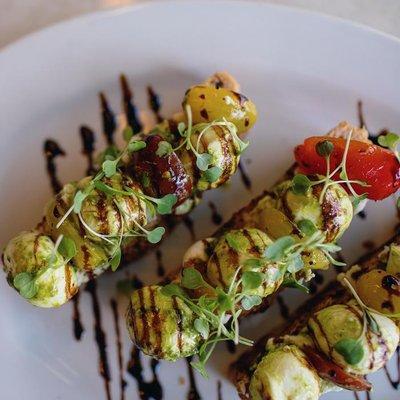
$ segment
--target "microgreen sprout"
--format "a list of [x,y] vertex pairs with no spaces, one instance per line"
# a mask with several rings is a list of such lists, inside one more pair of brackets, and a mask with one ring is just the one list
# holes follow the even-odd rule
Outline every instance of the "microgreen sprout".
[[398,149],[398,146],[400,142],[400,137],[399,135],[392,132],[388,132],[388,133],[380,135],[378,138],[378,143],[383,147],[390,149],[395,155],[398,161],[400,161],[400,157]]
[[[363,187],[368,187],[369,185],[365,182],[358,180],[349,180],[346,167],[347,157],[350,145],[352,135],[352,131],[350,131],[347,137],[344,151],[342,159],[339,165],[331,172],[330,157],[334,149],[333,143],[327,139],[319,142],[316,146],[316,151],[318,155],[325,158],[326,162],[326,175],[320,180],[311,181],[306,175],[300,174],[295,175],[292,180],[292,186],[294,194],[307,194],[310,188],[319,184],[324,184],[320,194],[319,201],[322,204],[327,190],[330,186],[338,183],[346,185],[353,197],[353,207],[356,208],[360,201],[366,198],[366,194],[358,195],[351,184],[357,184]],[[333,180],[333,177],[339,173],[340,180]]]

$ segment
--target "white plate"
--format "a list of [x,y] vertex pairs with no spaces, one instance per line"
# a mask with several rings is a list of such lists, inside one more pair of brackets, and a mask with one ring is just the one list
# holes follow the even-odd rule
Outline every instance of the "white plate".
[[[48,137],[55,137],[69,154],[58,162],[63,181],[81,177],[85,168],[77,128],[83,122],[100,131],[97,96],[98,90],[105,90],[114,108],[119,109],[118,74],[124,70],[134,86],[139,106],[146,107],[145,85],[151,82],[164,99],[164,115],[178,108],[184,89],[216,70],[227,69],[241,81],[244,92],[255,100],[260,112],[259,121],[251,137],[252,144],[244,159],[252,162],[245,164],[253,182],[252,194],[245,190],[238,175],[229,188],[208,194],[205,200],[213,199],[225,218],[276,179],[292,161],[292,148],[308,135],[323,133],[344,118],[357,123],[356,102],[363,99],[368,128],[375,132],[384,127],[400,131],[400,80],[400,42],[393,38],[350,23],[316,14],[258,3],[205,1],[179,3],[159,3],[85,16],[36,33],[0,52],[0,121],[1,143],[0,240],[2,245],[18,231],[33,226],[40,218],[43,205],[50,193],[41,152],[42,140]],[[81,342],[74,340],[72,333],[72,303],[57,310],[36,309],[26,303],[0,279],[0,378],[2,399],[104,399],[105,395],[102,380],[98,373],[97,349],[93,337],[93,316],[89,294],[82,293],[80,308],[85,331]],[[356,219],[342,243],[349,260],[353,260],[363,252],[361,243],[370,238],[378,245],[391,233],[396,222],[392,198],[381,204],[369,204],[367,221]],[[121,272],[98,279],[100,306],[110,362],[112,399],[120,398],[115,332],[109,299],[116,296],[115,282],[127,273]],[[211,380],[196,379],[203,399],[217,398],[217,380],[222,381],[222,399],[234,399],[238,396],[226,377],[227,366],[233,358],[222,345],[210,363]],[[161,363],[158,369],[165,399],[186,399],[189,383],[185,362],[174,364]],[[177,265],[190,239],[183,225],[163,245],[164,262],[170,268]],[[280,320],[275,306],[267,315],[243,322],[243,332],[254,339]],[[156,281],[156,260],[154,253],[130,268],[147,283]],[[214,230],[206,200],[194,215],[198,237],[204,237]],[[375,400],[399,398],[382,373],[371,377],[376,389]],[[125,372],[127,399],[139,399],[136,381]],[[129,357],[130,345],[121,319],[124,364]],[[288,290],[290,304],[299,304],[301,294]],[[353,399],[352,393],[327,395],[326,399]],[[144,359],[144,380],[152,380],[148,362]],[[99,138],[98,149],[105,143]],[[120,300],[121,316],[124,306]]]

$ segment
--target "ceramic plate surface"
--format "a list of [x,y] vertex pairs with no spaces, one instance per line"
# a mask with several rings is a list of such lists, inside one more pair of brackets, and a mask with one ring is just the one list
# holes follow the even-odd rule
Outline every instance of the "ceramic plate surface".
[[[134,89],[140,109],[146,109],[146,86],[150,82],[163,99],[163,114],[168,115],[179,108],[183,90],[217,70],[228,70],[241,81],[243,91],[256,102],[260,115],[258,124],[250,137],[251,145],[244,157],[244,165],[252,181],[252,191],[246,190],[238,174],[228,187],[208,194],[193,215],[196,237],[204,238],[215,230],[208,202],[213,201],[225,220],[236,210],[277,179],[293,161],[292,148],[310,134],[322,134],[344,119],[357,123],[357,100],[363,101],[367,127],[374,133],[385,127],[400,132],[400,41],[354,24],[312,13],[249,2],[190,2],[178,3],[159,3],[90,15],[60,24],[34,34],[0,52],[0,163],[0,242],[2,246],[17,232],[35,225],[41,217],[43,206],[51,194],[42,153],[42,144],[45,138],[55,138],[68,154],[57,161],[61,179],[65,182],[82,177],[86,166],[78,133],[80,124],[88,124],[98,133],[97,150],[105,146],[101,133],[97,92],[105,90],[114,111],[121,109],[117,75],[125,71]],[[82,292],[79,305],[84,331],[81,341],[74,340],[72,323],[73,303],[56,310],[37,309],[25,302],[10,288],[3,277],[0,281],[0,366],[1,398],[9,400],[34,399],[106,399],[104,383],[99,373],[98,352],[94,338],[92,300],[88,292]],[[125,371],[131,348],[123,322],[125,303],[116,293],[115,284],[128,273],[136,273],[144,283],[157,282],[157,261],[154,253],[125,269],[98,279],[98,296],[111,376],[110,389],[112,400],[121,398],[115,328],[110,298],[118,298],[126,399],[140,399],[136,379]],[[357,217],[342,241],[345,256],[350,263],[365,251],[362,244],[369,240],[378,245],[390,236],[396,223],[393,198],[381,204],[368,204],[366,220]],[[237,399],[236,391],[226,377],[227,366],[243,349],[231,354],[221,345],[208,365],[212,377],[207,381],[195,374],[196,384],[202,399],[217,399],[219,386],[221,399]],[[184,361],[174,364],[160,363],[157,372],[165,400],[187,399],[191,379]],[[186,227],[182,225],[161,246],[163,263],[168,270],[176,267],[191,240]],[[266,314],[243,322],[243,334],[255,339],[281,321],[278,307],[274,307]],[[393,390],[383,372],[370,377],[376,389],[372,399],[398,400],[399,393]],[[143,380],[150,383],[154,378],[149,359],[142,357]],[[300,303],[305,296],[288,289],[284,301],[293,306]],[[353,399],[353,393],[333,393],[323,398],[338,400]],[[393,376],[396,372],[393,359],[390,368]]]

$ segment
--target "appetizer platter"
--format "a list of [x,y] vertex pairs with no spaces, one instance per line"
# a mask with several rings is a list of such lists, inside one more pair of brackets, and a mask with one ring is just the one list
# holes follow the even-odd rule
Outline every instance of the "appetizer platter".
[[[399,103],[399,90],[393,83],[399,64],[398,41],[342,21],[283,8],[254,3],[174,2],[87,16],[42,31],[0,52],[1,86],[6,94],[1,101],[0,122],[6,146],[2,147],[4,190],[0,195],[3,208],[1,237],[3,273],[0,282],[0,324],[5,327],[0,346],[3,357],[0,368],[4,398],[207,399],[320,399],[394,399],[398,397],[398,239],[392,235],[398,223],[396,195],[400,181],[397,147],[400,121],[394,105]],[[233,46],[230,26],[221,26],[217,47],[211,26],[228,12],[242,33]],[[190,23],[193,12],[203,22],[201,32]],[[366,47],[373,55],[366,69],[362,60]],[[278,38],[261,44],[266,56],[260,57],[259,37]],[[158,27],[154,32],[145,29],[149,20]],[[20,68],[22,56],[30,68]],[[181,25],[172,24],[178,13]],[[352,38],[344,44],[342,34]],[[169,45],[160,47],[160,37]],[[247,57],[238,56],[239,47]]]

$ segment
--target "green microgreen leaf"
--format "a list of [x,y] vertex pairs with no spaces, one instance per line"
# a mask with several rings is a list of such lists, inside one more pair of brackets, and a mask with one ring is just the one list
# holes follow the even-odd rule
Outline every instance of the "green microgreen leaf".
[[346,362],[351,365],[355,365],[363,359],[364,355],[364,350],[362,344],[360,340],[352,339],[341,339],[334,345],[334,349],[341,355],[342,355]]
[[157,212],[162,215],[171,214],[173,206],[177,203],[177,196],[174,194],[168,194],[159,199],[153,199],[153,200],[157,205]]
[[213,159],[212,155],[208,153],[200,153],[202,154],[198,154],[196,158],[196,164],[197,168],[202,171],[206,171],[212,163]]
[[259,296],[254,295],[250,296],[246,296],[242,299],[241,303],[242,307],[246,310],[249,310],[256,306],[261,304],[262,300],[263,299]]
[[358,196],[354,196],[352,197],[352,201],[353,209],[356,210],[360,203],[367,198],[367,194],[365,193],[363,194]]
[[143,149],[148,145],[145,143],[147,142],[135,140],[137,141],[132,141],[128,143],[127,150],[130,154],[131,153],[139,151]]
[[348,180],[347,172],[343,169],[342,169],[339,175],[340,179],[344,180]]
[[199,288],[208,286],[200,272],[194,268],[190,267],[191,268],[187,268],[183,269],[182,276],[182,286],[188,289],[197,289]]
[[389,132],[389,133],[381,135],[378,138],[378,144],[382,146],[394,150],[398,144],[400,140],[400,136],[392,132]]
[[241,251],[241,247],[239,242],[240,241],[236,240],[235,235],[231,233],[227,233],[225,236],[225,239],[229,246],[230,247],[236,251],[239,252]]
[[161,239],[165,232],[165,228],[163,227],[156,227],[156,228],[152,230],[147,232],[146,236],[148,241],[153,244],[159,243]]
[[117,248],[111,260],[110,261],[110,265],[113,272],[115,272],[119,266],[120,264],[122,255],[121,248]]
[[316,150],[317,154],[323,157],[329,157],[331,154],[334,148],[334,146],[332,142],[328,140],[324,140],[319,142],[316,144]]
[[125,127],[123,131],[123,136],[124,140],[128,143],[131,139],[133,136],[133,131],[132,129],[129,125]]
[[244,291],[250,291],[256,289],[260,287],[263,281],[264,275],[261,273],[254,271],[245,271],[242,275],[242,282]]
[[168,155],[172,153],[173,151],[172,145],[169,142],[165,141],[161,141],[160,143],[159,141],[158,147],[156,153],[156,155],[160,157]]
[[366,309],[364,309],[364,313],[366,320],[367,323],[371,331],[378,335],[382,334],[381,333],[379,326],[375,319],[370,312]]
[[80,213],[83,202],[88,196],[89,195],[88,193],[84,191],[78,190],[75,195],[74,197],[73,204],[73,211],[76,213]]
[[161,293],[165,296],[170,297],[175,296],[183,298],[187,297],[186,296],[186,294],[182,288],[178,285],[174,283],[169,283],[161,288]]
[[302,233],[306,236],[308,237],[312,236],[316,231],[317,233],[317,229],[315,225],[311,220],[307,219],[301,219],[297,224],[297,226]]
[[302,291],[307,294],[309,293],[309,288],[305,285],[294,279],[285,279],[282,284],[282,286],[287,287],[298,289]]
[[278,239],[273,243],[267,247],[264,253],[264,256],[268,259],[272,261],[280,261],[284,257],[285,253],[286,250],[290,247],[295,244],[295,240],[293,237],[289,236],[285,236]]
[[210,329],[208,321],[202,318],[196,318],[194,322],[194,326],[196,330],[202,337],[205,340],[209,337]]
[[94,187],[99,190],[109,195],[115,195],[130,196],[135,194],[134,192],[130,192],[117,189],[114,188],[108,185],[101,181],[97,181],[94,183]]
[[202,362],[190,362],[191,366],[199,372],[204,378],[208,378],[208,374],[205,368],[205,364]]
[[306,195],[311,186],[311,182],[307,176],[302,174],[297,174],[293,177],[292,182],[292,189],[294,194],[299,195]]
[[38,292],[38,288],[36,284],[34,275],[28,272],[21,272],[14,277],[13,282],[15,288],[19,291],[20,295],[26,299],[30,299],[34,297],[37,293]]
[[219,308],[222,312],[228,311],[232,309],[233,305],[233,302],[231,297],[220,289],[218,287],[217,290],[217,300]]
[[182,137],[184,137],[186,133],[186,126],[184,122],[179,122],[177,126],[177,129],[179,133]]
[[105,160],[102,165],[102,169],[106,177],[109,178],[116,174],[117,169],[117,165],[119,161],[119,159],[115,160]]
[[288,258],[286,265],[287,271],[293,274],[297,273],[299,271],[304,267],[304,263],[300,254],[296,254],[291,257]]
[[251,258],[246,260],[245,260],[243,264],[245,268],[260,268],[264,266],[265,266],[265,260],[261,259]]
[[75,243],[74,240],[66,236],[63,236],[58,248],[58,252],[66,259],[69,260],[73,258],[76,254],[77,252],[77,248]]
[[213,166],[205,171],[203,173],[204,178],[210,183],[214,183],[215,182],[221,177],[222,173],[223,172],[221,168],[217,166]]

